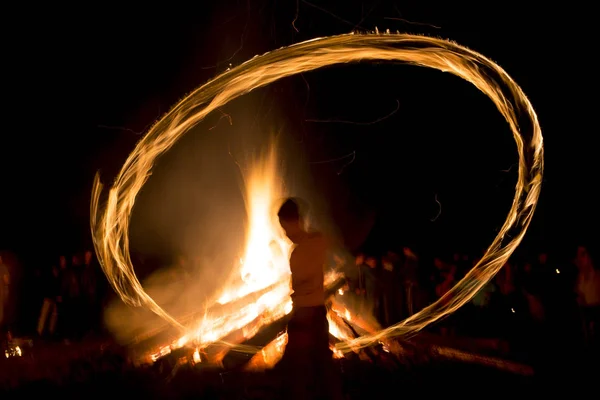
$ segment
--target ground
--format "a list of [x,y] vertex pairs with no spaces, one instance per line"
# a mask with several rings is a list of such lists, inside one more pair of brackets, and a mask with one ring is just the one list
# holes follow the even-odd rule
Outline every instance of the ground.
[[[59,394],[63,398],[81,398],[84,392],[86,398],[104,398],[133,394],[137,397],[148,399],[160,398],[247,399],[274,399],[281,398],[280,376],[277,370],[260,373],[248,373],[233,369],[228,370],[208,368],[200,364],[195,366],[183,365],[174,372],[175,360],[166,358],[150,367],[136,367],[129,362],[126,350],[107,340],[89,339],[71,344],[34,341],[31,348],[26,340],[22,342],[22,356],[5,358],[0,362],[0,383],[7,393],[1,399],[16,397],[22,398],[40,393],[50,396]],[[401,396],[410,393],[422,395],[459,395],[463,397],[480,397],[482,388],[497,394],[521,394],[525,391],[539,393],[541,380],[539,375],[529,375],[518,369],[507,369],[496,363],[482,364],[479,359],[444,358],[429,350],[424,342],[432,338],[426,338],[414,343],[409,355],[400,361],[384,353],[370,361],[360,360],[357,356],[337,363],[343,377],[344,390],[348,399],[371,399]],[[442,348],[437,341],[434,347]]]

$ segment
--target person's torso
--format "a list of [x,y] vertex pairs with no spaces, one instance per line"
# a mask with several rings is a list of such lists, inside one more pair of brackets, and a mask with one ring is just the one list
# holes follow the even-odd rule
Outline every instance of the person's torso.
[[581,305],[588,306],[595,306],[600,305],[600,274],[595,270],[586,277],[579,276],[577,283],[577,290],[583,301]]
[[63,294],[69,297],[78,297],[80,294],[80,273],[79,269],[71,268],[63,271],[62,278],[61,287]]
[[10,282],[10,273],[8,268],[9,267],[4,264],[0,264],[0,290],[6,291],[7,293]]
[[393,267],[393,264],[391,268],[384,265],[380,273],[380,277],[381,285],[382,289],[386,292],[394,291],[398,289],[399,283],[399,278],[398,269]]
[[324,266],[327,256],[327,247],[326,242],[322,236],[318,234],[312,234],[298,244],[293,251],[290,258],[290,268],[292,275],[292,287],[293,291],[292,298],[295,307],[308,307],[324,305]]
[[416,283],[418,280],[418,267],[416,259],[410,257],[406,259],[406,260],[402,268],[402,278],[405,282]]
[[60,295],[61,280],[59,275],[55,275],[51,273],[42,281],[44,297],[50,298],[54,298]]
[[91,294],[95,293],[96,285],[96,272],[93,265],[88,265],[84,267],[84,268],[81,274],[81,278],[83,289],[86,293]]

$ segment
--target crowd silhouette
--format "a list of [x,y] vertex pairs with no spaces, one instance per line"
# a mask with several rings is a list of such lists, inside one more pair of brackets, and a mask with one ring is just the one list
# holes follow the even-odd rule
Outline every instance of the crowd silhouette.
[[[600,273],[590,248],[582,245],[577,247],[570,259],[560,260],[544,251],[532,257],[512,257],[495,277],[462,309],[430,329],[443,335],[498,339],[500,345],[510,344],[512,349],[517,349],[530,339],[543,332],[556,332],[583,346],[592,346],[597,343],[600,308]],[[38,337],[71,341],[80,340],[89,335],[103,335],[102,311],[111,292],[109,285],[92,251],[88,250],[70,256],[60,255],[47,268],[38,268],[26,276],[17,292],[11,283],[10,268],[0,259],[2,309],[1,315],[3,336],[16,329],[24,334],[35,333]],[[348,283],[347,290],[360,297],[382,326],[389,326],[411,315],[446,294],[479,259],[475,256],[459,253],[446,256],[422,257],[408,246],[382,252],[360,252],[356,254],[354,263],[345,267]],[[16,312],[9,310],[17,295],[24,298]]]
[[[495,277],[482,288],[470,302],[448,318],[430,328],[441,335],[489,339],[496,339],[488,342],[499,348],[510,348],[511,352],[529,351],[540,336],[558,335],[570,345],[582,348],[597,347],[600,304],[600,274],[588,247],[581,245],[576,248],[570,259],[560,260],[544,251],[533,256],[511,258]],[[419,257],[411,248],[405,247],[400,251],[388,251],[376,253],[360,253],[356,256],[354,268],[349,268],[349,289],[365,298],[365,302],[383,326],[393,325],[442,297],[479,261],[479,257],[458,253],[447,256]]]

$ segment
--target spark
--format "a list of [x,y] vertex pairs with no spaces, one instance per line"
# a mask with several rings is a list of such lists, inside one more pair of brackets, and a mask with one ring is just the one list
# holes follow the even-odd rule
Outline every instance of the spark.
[[509,168],[508,168],[504,170],[499,171],[501,172],[507,173],[509,172],[514,168],[512,167],[518,166],[518,163],[515,163],[511,165],[510,164]]
[[329,15],[341,22],[353,27],[353,30],[357,28],[358,27],[362,29],[365,29],[360,26],[361,25],[355,24],[351,22],[342,18],[330,11],[326,9],[315,4],[309,2],[305,0],[302,0],[303,3]]
[[228,143],[228,154],[236,165],[242,174],[243,174],[243,169],[236,157],[232,154],[230,143]]
[[299,31],[296,26],[295,23],[298,19],[299,15],[299,0],[296,0],[296,7],[295,16],[292,22],[292,26],[296,32],[300,32]]
[[384,19],[400,21],[411,25],[431,27],[435,29],[441,29],[441,27],[429,23],[417,22],[402,18],[402,14],[398,8],[397,5],[394,5],[394,8],[397,13],[399,17],[384,17]]
[[441,29],[441,27],[428,23],[423,23],[410,21],[406,19],[397,17],[385,17],[382,19],[398,21],[413,25],[427,26],[430,27],[437,29]]
[[370,15],[374,10],[377,7],[378,3],[375,3],[367,13],[368,14],[363,14],[364,12],[364,4],[360,5],[362,6],[361,11],[363,12],[361,16],[361,20],[354,26],[352,30],[354,31],[355,30],[362,25],[366,18],[368,18]]
[[234,125],[233,124],[232,118],[230,114],[228,114],[221,110],[218,111],[222,114],[221,115],[219,119],[215,125],[208,129],[211,130],[212,130],[218,126],[220,122],[223,118],[227,118],[230,126]]
[[384,116],[372,121],[366,122],[359,122],[346,120],[336,119],[318,120],[320,119],[306,119],[305,122],[322,123],[333,123],[350,124],[367,126],[376,124],[385,120],[389,118],[398,112],[400,108],[400,104],[399,100],[396,100],[396,108],[392,111]]
[[[111,130],[118,130],[132,133],[138,136],[144,134],[153,123],[154,122],[151,122],[144,126],[144,127],[141,131],[137,131],[130,128],[117,126],[105,125],[97,125],[97,128]],[[156,108],[158,108],[157,113],[154,119],[155,120],[159,118],[161,114],[161,109],[160,105]]]
[[339,161],[352,157],[353,161],[355,158],[356,152],[355,150],[345,155],[335,158],[321,161],[317,161],[309,162],[309,164],[322,164],[331,163]]
[[353,151],[343,156],[327,160],[311,162],[308,163],[311,164],[323,164],[332,163],[350,158],[352,158],[347,162],[338,170],[337,175],[341,175],[345,168],[351,164],[356,160],[356,150]]
[[246,21],[240,37],[240,43],[238,47],[232,54],[232,55],[224,60],[218,62],[214,65],[210,66],[200,67],[201,70],[213,69],[217,68],[221,65],[230,61],[243,49],[244,43],[244,37],[246,36],[249,25],[250,17],[250,0],[247,1],[246,17]]
[[434,222],[438,219],[442,212],[442,206],[439,200],[438,201],[438,197],[437,192],[434,197],[435,201],[438,205],[439,207],[437,215],[432,219],[429,221]]
[[[543,139],[538,118],[529,100],[522,90],[502,68],[481,54],[449,41],[425,36],[404,34],[392,35],[347,34],[314,39],[267,53],[229,70],[192,92],[152,127],[138,143],[124,164],[108,194],[106,205],[100,208],[101,183],[97,174],[93,187],[91,207],[91,229],[98,258],[111,285],[126,304],[146,307],[186,333],[185,327],[156,303],[145,291],[134,272],[129,251],[129,230],[130,218],[137,196],[149,177],[154,161],[173,146],[181,136],[209,115],[237,97],[286,77],[337,64],[365,61],[400,61],[448,72],[471,83],[491,100],[509,125],[519,153],[519,171],[513,201],[505,222],[479,262],[442,298],[403,321],[388,328],[336,344],[336,349],[345,352],[373,345],[390,338],[411,335],[452,313],[472,299],[500,270],[521,242],[528,228],[537,205],[543,176]],[[216,332],[210,336],[219,339]],[[251,350],[242,346],[243,351]]]
[[117,126],[101,125],[97,125],[97,128],[109,130],[117,130],[132,133],[136,135],[141,135],[145,133],[151,124],[148,124],[143,130],[139,131],[129,128]]
[[305,77],[304,74],[300,74],[300,76],[303,80],[306,86],[307,91],[306,98],[304,106],[305,110],[308,104],[310,96],[310,86],[308,81]]

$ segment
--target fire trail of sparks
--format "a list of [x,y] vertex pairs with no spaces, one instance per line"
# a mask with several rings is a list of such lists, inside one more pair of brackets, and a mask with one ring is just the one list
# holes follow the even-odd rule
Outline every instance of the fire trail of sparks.
[[348,341],[336,344],[337,350],[344,352],[378,343],[387,338],[415,333],[432,323],[450,314],[469,301],[501,268],[520,243],[531,221],[540,193],[543,170],[543,140],[539,123],[533,107],[521,89],[503,69],[481,54],[449,41],[430,37],[405,34],[350,34],[314,39],[264,54],[226,72],[192,92],[151,128],[138,144],[126,161],[109,192],[105,208],[101,213],[99,203],[102,186],[97,175],[93,189],[91,209],[91,226],[96,251],[105,273],[116,291],[127,304],[146,307],[172,324],[185,330],[181,324],[164,310],[145,292],[135,274],[130,257],[128,233],[131,212],[138,194],[148,178],[154,161],[173,146],[178,139],[207,116],[233,99],[285,77],[303,73],[331,65],[369,60],[380,60],[403,62],[448,72],[469,82],[491,99],[508,123],[517,146],[519,157],[519,172],[514,199],[506,220],[479,263],[452,289],[439,300],[406,320],[389,328]]

